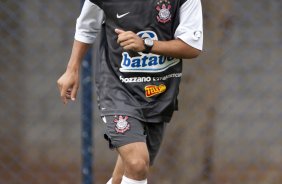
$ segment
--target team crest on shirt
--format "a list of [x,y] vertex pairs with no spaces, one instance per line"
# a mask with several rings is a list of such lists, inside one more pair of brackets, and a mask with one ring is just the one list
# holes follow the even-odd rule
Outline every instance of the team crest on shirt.
[[157,3],[156,9],[158,12],[157,18],[158,22],[165,23],[169,22],[171,19],[171,8],[172,8],[171,4],[169,0],[159,0]]
[[118,119],[114,119],[114,121],[116,124],[115,129],[117,133],[122,133],[122,134],[129,130],[130,129],[130,125],[127,120],[128,118],[128,116],[124,116],[124,117],[120,115],[119,117],[118,115]]

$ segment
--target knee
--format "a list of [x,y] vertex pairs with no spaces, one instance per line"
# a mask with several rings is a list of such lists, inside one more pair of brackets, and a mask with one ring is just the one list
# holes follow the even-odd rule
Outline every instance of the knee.
[[148,172],[149,168],[149,160],[139,159],[141,158],[134,158],[136,159],[132,159],[128,160],[126,164],[126,168],[127,172],[129,172],[135,175],[137,175],[141,177],[146,176]]

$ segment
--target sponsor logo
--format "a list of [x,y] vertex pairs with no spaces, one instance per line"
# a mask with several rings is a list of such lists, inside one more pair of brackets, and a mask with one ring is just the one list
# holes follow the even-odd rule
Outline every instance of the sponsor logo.
[[125,78],[121,76],[120,75],[120,80],[124,83],[138,83],[147,82],[151,82],[152,78],[150,77],[133,77]]
[[172,7],[169,0],[159,0],[157,3],[156,9],[158,12],[157,18],[158,22],[165,23],[169,22],[171,19],[171,13],[170,11]]
[[120,71],[123,72],[139,72],[150,73],[161,72],[166,70],[170,67],[175,65],[179,63],[180,61],[179,59],[175,59],[171,57],[168,57],[151,54],[142,54],[142,56],[132,57],[126,52],[124,52],[123,55]]
[[158,85],[160,86],[155,85],[151,85],[145,86],[145,93],[146,97],[151,97],[162,93],[166,91],[166,86],[163,84]]
[[127,77],[119,76],[120,81],[123,83],[142,83],[154,81],[165,81],[171,78],[178,78],[182,77],[182,73],[171,73],[173,74],[164,75],[166,76],[152,77],[148,76],[140,77]]
[[169,74],[164,76],[158,77],[153,77],[153,81],[166,81],[167,79],[174,78],[178,78],[182,77],[182,73],[172,73],[174,74]]
[[126,12],[128,13],[123,13],[125,14],[119,15],[117,12],[117,18],[119,19],[129,14],[131,12]]
[[[167,70],[168,68],[177,64],[180,62],[180,59],[176,59],[171,57],[162,56],[154,54],[151,53],[147,54],[140,52],[138,52],[137,56],[132,56],[127,52],[123,52],[122,55],[122,59],[120,71],[123,72],[133,72],[152,73],[161,72]],[[149,37],[153,40],[158,40],[158,38],[155,32],[151,31],[142,31],[136,34],[143,39],[147,37]]]
[[124,116],[119,115],[121,116],[118,116],[118,119],[114,119],[114,121],[116,124],[115,129],[117,133],[122,133],[122,134],[129,130],[130,129],[130,125],[127,120],[128,118],[128,116],[122,117]]

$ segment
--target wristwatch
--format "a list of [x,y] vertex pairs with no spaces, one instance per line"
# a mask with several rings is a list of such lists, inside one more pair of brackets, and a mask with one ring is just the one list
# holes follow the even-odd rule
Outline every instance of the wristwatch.
[[145,38],[144,41],[145,50],[142,52],[146,54],[150,53],[154,44],[153,40],[150,38]]

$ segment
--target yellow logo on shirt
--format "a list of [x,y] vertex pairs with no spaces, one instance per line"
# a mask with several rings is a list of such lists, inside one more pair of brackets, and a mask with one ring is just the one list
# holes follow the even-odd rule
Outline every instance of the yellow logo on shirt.
[[145,93],[146,97],[151,97],[162,93],[166,91],[166,86],[163,84],[158,85],[160,86],[155,85],[151,85],[145,86]]

